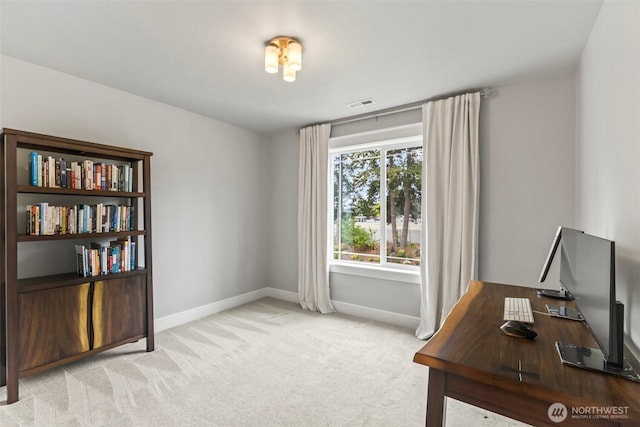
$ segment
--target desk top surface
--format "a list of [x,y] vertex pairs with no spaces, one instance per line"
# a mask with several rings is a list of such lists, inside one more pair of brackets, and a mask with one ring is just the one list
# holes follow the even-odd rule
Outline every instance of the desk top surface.
[[[640,420],[640,383],[561,364],[555,345],[556,341],[596,348],[597,345],[585,323],[547,316],[545,304],[575,306],[573,302],[561,301],[538,296],[532,288],[476,281],[472,281],[467,292],[455,306],[438,332],[415,354],[414,362],[506,389],[535,398],[555,401],[574,406],[605,406],[628,407],[630,419]],[[539,334],[534,340],[506,336],[499,328],[504,322],[503,317],[504,297],[526,297],[530,299],[534,317],[533,329]],[[630,362],[638,369],[637,361],[631,358]]]

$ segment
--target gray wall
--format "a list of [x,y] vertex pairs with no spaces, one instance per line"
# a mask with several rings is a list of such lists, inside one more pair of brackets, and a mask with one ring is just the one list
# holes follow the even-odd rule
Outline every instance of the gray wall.
[[[479,276],[480,280],[535,286],[554,234],[559,225],[572,226],[574,219],[574,194],[575,92],[574,73],[498,88],[497,93],[481,103],[480,141],[481,159],[480,223],[479,240]],[[544,286],[558,288],[557,275],[552,272]]]
[[576,220],[578,227],[589,233],[615,240],[617,260],[617,298],[625,304],[625,321],[626,341],[638,357],[640,345],[640,79],[640,2],[605,2],[597,19],[581,59],[578,76],[578,102],[577,189]]
[[276,288],[297,293],[297,251],[298,247],[297,230],[297,209],[299,138],[294,128],[270,136],[268,141],[269,151],[269,189],[270,201],[268,213],[268,222],[270,247],[267,253],[269,267],[267,280],[268,285]]
[[[268,229],[268,221],[261,213],[269,203],[266,182],[268,148],[260,136],[252,132],[215,120],[71,76],[3,56],[0,85],[1,90],[2,126],[54,135],[152,151],[152,218],[154,242],[154,293],[156,318],[169,315],[262,288],[267,285],[265,277]],[[37,247],[26,243],[23,256],[26,260]]]
[[[534,286],[553,236],[558,225],[573,225],[574,181],[575,99],[574,73],[498,88],[492,97],[483,99],[481,110],[481,191],[479,279]],[[271,137],[271,177],[274,201],[271,207],[270,226],[274,246],[270,252],[269,286],[297,293],[297,257],[296,253],[297,213],[297,172],[298,138],[293,129]],[[412,316],[419,316],[419,287],[414,284],[395,282],[351,275],[332,273],[330,278],[332,299],[339,301]],[[363,123],[346,131],[343,126],[331,134],[367,131],[367,125]],[[558,287],[552,273],[547,286]]]

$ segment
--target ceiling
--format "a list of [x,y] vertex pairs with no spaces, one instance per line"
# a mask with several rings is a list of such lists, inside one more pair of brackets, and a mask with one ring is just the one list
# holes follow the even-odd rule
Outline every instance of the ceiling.
[[[217,1],[4,1],[0,2],[1,53],[263,133],[375,111],[455,91],[504,84],[575,67],[603,1],[508,1]],[[282,76],[264,72],[264,42],[277,35],[295,36],[303,42],[303,67],[294,83],[283,82]],[[377,103],[354,110],[346,104],[371,97]]]

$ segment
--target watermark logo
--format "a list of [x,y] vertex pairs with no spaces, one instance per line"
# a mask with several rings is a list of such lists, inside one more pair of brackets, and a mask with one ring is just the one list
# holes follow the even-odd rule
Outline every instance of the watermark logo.
[[629,418],[627,406],[580,406],[572,407],[570,412],[565,405],[561,403],[554,403],[549,406],[547,413],[549,418],[552,422],[559,423],[563,422],[570,415],[572,419],[592,420],[599,419],[615,420],[620,419],[627,419]]
[[565,405],[561,403],[554,403],[549,406],[548,411],[548,416],[550,420],[556,423],[560,423],[566,419],[568,415],[568,411]]
[[572,407],[571,414],[572,419],[587,419],[591,420],[596,419],[603,419],[610,420],[625,419],[629,418],[628,412],[629,406],[581,406],[579,407]]

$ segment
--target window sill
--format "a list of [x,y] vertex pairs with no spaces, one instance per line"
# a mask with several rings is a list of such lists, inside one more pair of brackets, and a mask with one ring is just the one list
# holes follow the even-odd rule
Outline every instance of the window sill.
[[366,265],[358,265],[351,263],[346,263],[334,262],[330,264],[330,272],[334,273],[360,276],[393,281],[415,284],[420,284],[420,273],[419,269],[412,270],[406,269],[396,269],[378,266]]

